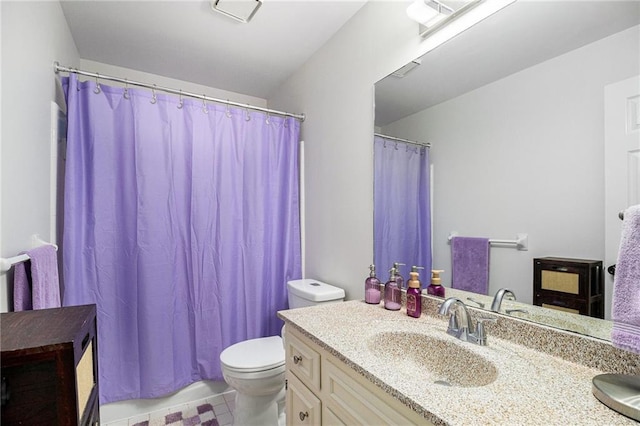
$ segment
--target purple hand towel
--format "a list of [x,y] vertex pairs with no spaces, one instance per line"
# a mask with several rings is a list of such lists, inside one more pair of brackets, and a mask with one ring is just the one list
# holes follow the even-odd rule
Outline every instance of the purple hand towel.
[[13,296],[14,312],[32,310],[31,286],[27,274],[24,262],[21,262],[14,265],[14,277]]
[[[61,306],[59,282],[56,249],[50,245],[45,245],[26,252],[30,259],[29,261],[17,264],[14,269],[14,310],[19,311],[23,310],[52,308]],[[30,278],[26,268],[30,264]]]
[[489,250],[490,246],[488,238],[464,237],[453,237],[451,241],[452,261],[452,288],[468,291],[480,294],[488,294],[489,274]]
[[614,323],[612,334],[612,342],[616,347],[640,353],[640,205],[629,207],[624,213],[620,245],[614,279],[612,310],[612,319]]

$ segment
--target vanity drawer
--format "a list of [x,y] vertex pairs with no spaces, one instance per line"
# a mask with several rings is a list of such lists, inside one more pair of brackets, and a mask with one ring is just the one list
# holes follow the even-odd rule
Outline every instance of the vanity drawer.
[[321,401],[293,374],[287,374],[286,417],[288,425],[293,425],[318,426],[322,424],[322,420]]
[[296,331],[292,330],[287,330],[287,334],[285,340],[286,366],[287,370],[292,372],[308,387],[314,391],[319,392],[320,388],[320,356],[319,352],[302,341]]

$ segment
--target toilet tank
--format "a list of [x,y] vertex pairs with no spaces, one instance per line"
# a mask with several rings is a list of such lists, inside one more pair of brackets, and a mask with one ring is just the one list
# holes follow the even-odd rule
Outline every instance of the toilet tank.
[[287,282],[288,292],[288,300],[290,309],[316,305],[324,303],[340,302],[344,300],[345,294],[343,289],[330,285],[314,279],[301,279],[297,280],[292,280]]

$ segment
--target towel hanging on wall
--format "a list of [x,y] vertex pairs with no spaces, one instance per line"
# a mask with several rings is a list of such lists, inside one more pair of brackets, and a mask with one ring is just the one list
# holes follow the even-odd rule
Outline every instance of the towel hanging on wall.
[[624,213],[621,239],[614,279],[612,310],[612,318],[614,322],[612,334],[612,342],[616,347],[640,353],[640,205],[629,207]]
[[488,238],[468,237],[453,236],[451,240],[452,270],[452,288],[468,291],[480,294],[488,294],[489,276],[489,253],[490,243]]
[[27,251],[26,253],[30,259],[24,262],[17,263],[14,268],[14,311],[22,311],[26,310],[52,308],[61,306],[57,258],[55,247],[51,245],[46,245]]

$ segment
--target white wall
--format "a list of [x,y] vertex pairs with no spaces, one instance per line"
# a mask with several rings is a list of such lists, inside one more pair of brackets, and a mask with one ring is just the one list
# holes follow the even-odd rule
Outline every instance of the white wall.
[[[384,133],[415,139],[427,140],[432,143],[431,153],[434,166],[434,266],[451,272],[450,248],[446,240],[451,230],[462,235],[514,240],[517,233],[529,233],[530,251],[520,251],[510,248],[491,248],[490,295],[502,287],[512,288],[520,300],[531,303],[533,294],[533,257],[553,256],[604,260],[604,86],[640,74],[639,54],[640,50],[640,27],[636,26],[525,70],[384,127]],[[611,280],[606,279],[606,313],[610,309]],[[450,284],[450,273],[445,273],[443,283]]]
[[[96,72],[102,74],[156,85],[198,94],[202,94],[223,100],[228,100],[244,104],[248,104],[261,107],[267,107],[267,102],[265,99],[237,93],[176,79],[113,65],[82,59],[80,61],[80,69],[85,71]],[[123,87],[125,85],[111,81],[102,83],[104,84]],[[81,80],[85,80],[88,78],[80,76]]]
[[[269,99],[270,107],[303,112],[307,117],[302,127],[302,138],[305,142],[305,268],[305,275],[337,285],[345,289],[349,299],[363,298],[364,284],[373,255],[373,169],[374,83],[411,60],[438,46],[446,37],[446,32],[439,32],[423,41],[418,35],[418,25],[406,18],[407,1],[372,1],[367,4],[324,46]],[[465,18],[453,24],[450,29],[469,24]],[[476,16],[470,13],[466,18],[473,20]]]
[[[53,64],[56,60],[76,67],[79,62],[78,53],[58,1],[28,2],[1,1],[0,6],[1,11],[2,101],[0,162],[1,166],[0,183],[1,220],[0,225],[0,256],[9,257],[29,248],[31,235],[38,234],[48,240],[52,230],[50,220],[55,211],[50,208],[51,187],[50,183],[51,139],[51,101],[62,102],[58,81],[53,71]],[[1,273],[0,278],[0,311],[5,312],[13,305],[9,300],[8,282],[11,278],[10,273]]]

